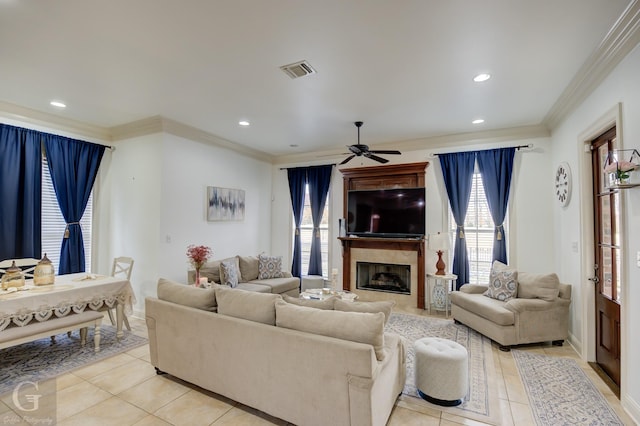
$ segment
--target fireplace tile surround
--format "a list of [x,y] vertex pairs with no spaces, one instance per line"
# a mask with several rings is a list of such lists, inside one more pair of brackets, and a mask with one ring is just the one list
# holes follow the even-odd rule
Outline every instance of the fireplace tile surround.
[[[397,306],[410,307],[420,307],[418,293],[424,294],[419,290],[418,279],[418,251],[372,248],[351,248],[350,253],[350,276],[348,280],[349,288],[345,285],[344,289],[357,294],[360,300],[375,301],[391,300],[395,301]],[[374,290],[358,289],[356,283],[357,262],[365,262],[383,264],[408,265],[410,269],[410,276],[409,280],[410,284],[409,294],[385,292]]]

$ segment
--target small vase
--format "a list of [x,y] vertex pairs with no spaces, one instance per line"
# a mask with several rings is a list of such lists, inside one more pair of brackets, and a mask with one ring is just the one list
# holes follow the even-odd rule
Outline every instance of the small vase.
[[611,181],[614,186],[618,186],[629,185],[630,183],[630,176],[622,177],[617,176],[614,174],[612,174],[612,179]]
[[200,285],[200,268],[196,268],[195,271],[195,277],[194,286],[197,287]]

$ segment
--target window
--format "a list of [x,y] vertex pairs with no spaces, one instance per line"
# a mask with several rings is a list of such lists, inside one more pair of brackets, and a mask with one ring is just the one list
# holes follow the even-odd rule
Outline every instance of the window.
[[[313,223],[310,203],[309,186],[306,184],[305,195],[305,200],[302,221],[300,231],[301,238],[302,274],[306,275],[308,271],[313,231]],[[329,255],[328,251],[329,227],[329,211],[328,207],[329,201],[329,194],[328,194],[320,225],[321,243],[322,265],[323,276],[328,279],[328,261]]]
[[[487,284],[489,281],[489,276],[492,262],[494,230],[495,226],[489,210],[487,201],[480,173],[475,172],[473,176],[470,200],[465,220],[464,227],[469,263],[469,283],[476,284]],[[455,220],[449,207],[449,214],[453,239],[457,231]],[[507,221],[505,218],[504,228],[508,230]]]
[[[47,254],[47,257],[54,263],[56,274],[59,271],[60,253],[62,241],[66,227],[66,222],[60,210],[54,189],[46,158],[43,158],[42,165],[42,246],[42,254]],[[92,206],[93,208],[92,191],[83,216],[80,222],[84,242],[85,256],[85,271],[91,272],[91,243],[92,221]]]

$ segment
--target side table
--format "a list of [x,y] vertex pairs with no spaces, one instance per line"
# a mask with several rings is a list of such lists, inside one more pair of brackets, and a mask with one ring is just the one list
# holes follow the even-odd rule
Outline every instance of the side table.
[[453,274],[437,275],[429,272],[427,275],[426,304],[428,308],[428,313],[431,314],[432,305],[436,310],[440,311],[444,310],[446,319],[449,317],[449,305],[450,307],[449,295],[453,288],[457,279],[457,275]]

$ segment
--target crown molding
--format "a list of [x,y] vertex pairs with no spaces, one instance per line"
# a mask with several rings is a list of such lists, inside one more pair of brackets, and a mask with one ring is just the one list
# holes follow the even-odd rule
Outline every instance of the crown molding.
[[[393,149],[405,152],[415,151],[463,145],[472,145],[505,142],[511,142],[519,140],[549,137],[551,132],[545,125],[534,125],[510,128],[453,134],[389,143],[370,145],[370,149]],[[337,149],[279,156],[274,158],[274,164],[314,163],[321,161],[318,157],[325,157],[330,160],[344,156],[344,148],[335,148]]]
[[163,131],[170,134],[206,144],[220,147],[231,150],[243,155],[262,161],[273,163],[273,156],[261,151],[244,146],[222,138],[210,133],[197,128],[166,118],[162,118]]
[[0,101],[0,117],[18,121],[27,124],[46,129],[54,129],[69,137],[87,139],[103,144],[112,140],[110,131],[106,128],[85,123],[57,115],[35,110],[9,103]]
[[262,161],[272,163],[274,157],[261,151],[257,150],[238,144],[197,128],[180,122],[163,117],[158,115],[122,125],[110,128],[114,140],[123,140],[146,135],[158,133],[167,133],[179,137],[231,150],[243,155]]
[[158,115],[156,116],[150,117],[109,128],[113,141],[120,141],[133,138],[163,132],[163,117]]
[[585,62],[544,118],[542,123],[550,129],[554,129],[594,91],[610,73],[640,41],[640,0],[633,0],[627,7],[596,50]]

